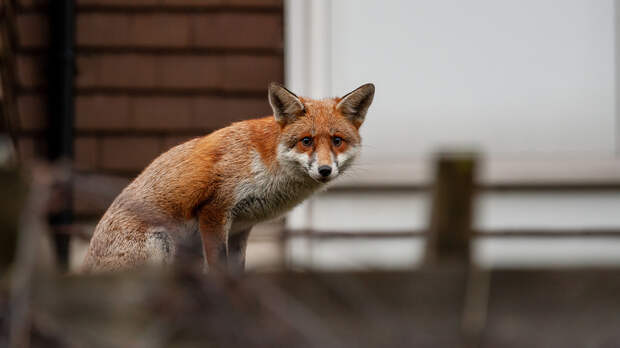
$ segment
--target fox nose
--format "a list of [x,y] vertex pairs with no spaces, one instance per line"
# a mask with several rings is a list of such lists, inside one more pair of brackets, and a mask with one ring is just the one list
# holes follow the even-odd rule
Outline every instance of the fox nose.
[[327,177],[331,174],[332,170],[333,169],[329,166],[327,165],[323,165],[318,168],[319,174],[323,177]]

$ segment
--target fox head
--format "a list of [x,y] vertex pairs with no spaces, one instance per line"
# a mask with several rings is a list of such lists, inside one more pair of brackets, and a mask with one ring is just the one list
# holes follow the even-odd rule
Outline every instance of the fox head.
[[269,87],[268,97],[276,120],[281,128],[281,132],[277,152],[277,157],[280,164],[300,175],[308,176],[320,183],[325,183],[335,178],[345,170],[352,162],[359,152],[361,140],[358,130],[364,121],[367,111],[373,100],[375,88],[373,84],[365,84],[340,98],[315,100],[299,97],[279,84],[273,83]]

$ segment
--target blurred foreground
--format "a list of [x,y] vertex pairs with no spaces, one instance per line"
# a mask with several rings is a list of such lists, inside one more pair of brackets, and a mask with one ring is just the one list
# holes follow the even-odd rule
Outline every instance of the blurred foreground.
[[[380,347],[403,346],[430,347],[620,347],[620,296],[620,269],[587,268],[565,269],[492,270],[478,268],[471,258],[472,218],[476,157],[468,154],[443,154],[437,161],[429,226],[422,268],[404,271],[320,272],[285,267],[280,271],[247,274],[241,277],[202,274],[183,264],[171,269],[100,275],[61,275],[56,268],[45,218],[53,201],[55,184],[64,171],[45,166],[33,167],[28,176],[14,169],[4,169],[2,185],[3,236],[0,287],[0,346],[21,347],[157,347],[162,346],[199,347]],[[23,207],[19,214],[10,214],[16,207]]]
[[[253,274],[237,280],[182,273],[172,274],[142,273],[109,275],[96,277],[39,277],[33,282],[29,316],[21,323],[13,322],[5,288],[0,303],[4,330],[10,324],[24,330],[16,333],[22,344],[16,346],[47,347],[152,347],[167,346],[190,347],[381,347],[404,346],[427,347],[619,347],[620,341],[618,310],[619,306],[620,271],[501,271],[479,274],[456,269],[438,268],[409,272],[332,273],[295,273]],[[3,330],[0,340],[6,345],[7,331]]]

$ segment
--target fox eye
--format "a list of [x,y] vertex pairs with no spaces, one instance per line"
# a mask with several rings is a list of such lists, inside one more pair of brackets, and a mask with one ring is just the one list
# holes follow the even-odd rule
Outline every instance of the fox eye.
[[339,147],[342,143],[343,139],[341,137],[335,136],[334,136],[332,140],[332,141],[334,145],[334,146]]
[[308,147],[312,145],[313,141],[311,137],[305,137],[301,139],[301,143],[305,146]]

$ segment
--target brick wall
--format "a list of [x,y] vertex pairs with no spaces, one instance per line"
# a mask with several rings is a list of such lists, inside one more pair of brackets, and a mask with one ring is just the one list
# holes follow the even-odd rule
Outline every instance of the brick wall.
[[[99,216],[122,187],[158,154],[170,147],[190,138],[204,134],[235,121],[270,114],[266,97],[266,88],[269,81],[283,81],[283,13],[281,0],[77,0],[76,39],[77,50],[76,69],[75,167],[79,174],[76,184],[75,211],[79,218],[87,219]],[[46,153],[42,135],[46,127],[45,80],[45,55],[48,37],[45,1],[20,0],[17,10],[18,45],[16,62],[19,88],[18,105],[20,132],[19,154],[26,159]]]

